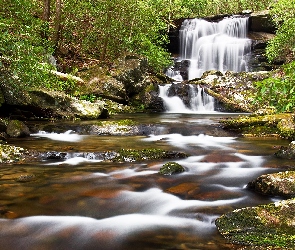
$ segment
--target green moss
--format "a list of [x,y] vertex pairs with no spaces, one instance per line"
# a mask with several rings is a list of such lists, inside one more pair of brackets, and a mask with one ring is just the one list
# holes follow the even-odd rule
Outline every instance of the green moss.
[[96,124],[96,125],[105,127],[110,126],[133,126],[138,124],[134,121],[129,119],[123,119],[125,120],[111,121],[98,121]]
[[148,160],[160,159],[175,158],[184,158],[188,156],[184,153],[179,152],[167,151],[159,149],[144,149],[140,150],[128,149],[122,149],[118,151],[116,156],[114,157],[113,161],[118,162],[130,162]]
[[295,199],[255,207],[238,209],[230,213],[223,215],[216,220],[216,225],[219,231],[223,236],[231,241],[231,242],[245,245],[258,246],[269,246],[273,247],[294,249],[295,245],[295,222],[294,217]]
[[159,174],[166,175],[170,175],[184,172],[186,170],[181,165],[175,162],[168,162],[164,164],[160,169]]
[[[290,114],[275,114],[271,115],[262,115],[242,116],[235,118],[224,119],[220,121],[224,128],[225,129],[231,130],[235,131],[244,135],[261,136],[265,136],[276,135],[280,136],[284,138],[292,138],[293,135],[295,139],[295,131],[291,125],[293,120],[293,116]],[[289,122],[281,122],[285,120]]]

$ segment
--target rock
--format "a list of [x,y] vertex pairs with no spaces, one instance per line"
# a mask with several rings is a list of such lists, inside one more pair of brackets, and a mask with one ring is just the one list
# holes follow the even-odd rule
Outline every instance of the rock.
[[6,132],[7,128],[6,122],[5,121],[0,119],[0,132]]
[[286,159],[295,159],[295,141],[292,141],[287,147],[281,146],[280,148],[275,154],[276,157]]
[[165,163],[161,168],[160,167],[159,174],[164,175],[171,175],[181,173],[185,171],[184,167],[179,164],[175,162],[169,162]]
[[188,156],[186,154],[181,152],[167,151],[159,149],[144,149],[140,150],[126,149],[120,149],[122,150],[117,151],[115,156],[112,160],[112,161],[117,162],[128,162],[143,161],[148,160],[163,159],[180,158],[184,158]]
[[188,81],[188,83],[203,86],[206,93],[214,97],[223,107],[224,111],[230,111],[253,112],[256,108],[253,104],[252,96],[255,89],[253,85],[254,82],[262,80],[270,76],[271,73],[266,71],[260,72],[241,72],[237,73],[228,71],[224,74],[218,71],[206,71],[200,79],[196,79]]
[[[250,246],[250,249],[295,249],[295,243],[294,237],[295,227],[295,221],[294,217],[295,205],[295,198],[266,205],[263,205],[255,207],[249,207],[235,210],[229,213],[223,215],[217,219],[215,223],[220,233],[232,243]],[[255,248],[260,247],[262,248]]]
[[7,129],[7,133],[10,137],[14,137],[16,138],[29,136],[30,134],[29,128],[21,121],[16,120],[12,120],[8,122]]
[[282,119],[281,119],[277,126],[281,136],[282,137],[286,139],[291,139],[291,140],[295,139],[295,126],[294,117],[293,115]]
[[264,195],[279,196],[288,198],[292,198],[295,197],[295,171],[284,171],[286,172],[281,172],[277,173],[262,175],[260,176],[256,179],[248,183],[248,188],[252,189],[259,193]]
[[265,11],[255,12],[251,13],[250,17],[249,18],[249,30],[251,31],[260,32],[275,33],[276,30],[275,25],[271,20],[271,18],[268,10],[263,10]]
[[286,136],[281,134],[281,129],[279,129],[279,124],[282,119],[288,119],[286,120],[292,119],[293,115],[284,113],[283,114],[263,115],[240,116],[240,117],[232,119],[231,118],[227,119],[219,120],[223,124],[223,128],[229,130],[233,131],[238,132],[245,136]]
[[26,151],[22,148],[9,145],[1,143],[0,144],[0,163],[9,163],[18,162],[22,157],[25,152]]
[[19,182],[27,182],[34,181],[36,177],[34,174],[24,174],[26,175],[21,175],[17,177],[16,181]]
[[94,103],[87,101],[78,99],[67,95],[61,92],[54,91],[40,90],[34,90],[29,92],[31,99],[31,105],[38,109],[39,115],[43,115],[46,117],[50,116],[60,118],[70,118],[91,119],[95,119],[99,118],[103,114],[105,117],[105,103],[102,101],[98,101]]

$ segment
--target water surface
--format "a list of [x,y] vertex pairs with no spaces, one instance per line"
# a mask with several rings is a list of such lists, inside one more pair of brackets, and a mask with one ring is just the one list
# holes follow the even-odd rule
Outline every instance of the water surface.
[[[289,142],[273,138],[242,138],[222,130],[218,122],[219,117],[230,114],[212,114],[144,114],[117,116],[111,119],[130,119],[146,124],[156,124],[153,134],[142,136],[112,136],[84,135],[68,131],[68,127],[61,123],[52,124],[59,128],[58,131],[46,131],[22,140],[14,139],[10,143],[24,148],[42,151],[59,151],[68,152],[70,156],[63,160],[46,160],[21,164],[3,165],[0,170],[0,211],[2,219],[0,221],[0,245],[2,249],[136,249],[236,249],[237,246],[230,244],[218,234],[214,222],[217,217],[236,208],[268,203],[275,200],[253,193],[245,188],[247,183],[262,174],[278,171],[277,167],[288,163],[274,159],[273,154],[276,150],[275,145],[285,145]],[[91,152],[113,151],[121,148],[131,148],[135,149],[156,148],[186,152],[190,157],[183,159],[173,160],[183,165],[186,170],[184,173],[172,176],[159,176],[158,171],[163,164],[171,159],[152,161],[121,163],[104,162],[96,158]],[[22,182],[15,181],[22,175],[33,175],[32,181]],[[68,125],[83,125],[96,122],[68,122]]]

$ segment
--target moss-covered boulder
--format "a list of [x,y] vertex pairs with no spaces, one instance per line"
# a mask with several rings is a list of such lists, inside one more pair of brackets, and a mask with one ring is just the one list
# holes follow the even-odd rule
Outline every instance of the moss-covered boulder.
[[271,73],[266,71],[254,72],[241,72],[237,73],[229,71],[223,74],[218,71],[211,71],[207,72],[204,72],[203,76],[199,79],[195,79],[187,82],[193,84],[197,84],[203,86],[208,94],[212,96],[224,106],[225,110],[232,111],[253,112],[258,108],[253,105],[253,94],[255,90],[254,83],[262,80],[269,77]]
[[[242,134],[246,136],[279,136],[283,138],[290,139],[295,138],[295,129],[290,125],[294,119],[292,114],[272,114],[260,115],[254,114],[247,116],[241,116],[237,118],[227,118],[220,121],[224,129],[231,130]],[[287,122],[281,122],[283,121],[289,121]]]
[[8,122],[7,129],[7,134],[11,137],[17,137],[15,138],[21,137],[25,137],[30,135],[30,131],[28,127],[21,121],[17,120],[12,120]]
[[51,91],[39,89],[40,90],[33,90],[29,92],[31,100],[30,105],[35,108],[35,112],[46,117],[67,118],[93,119],[97,119],[108,114],[105,110],[105,103],[102,101],[97,101],[94,103],[87,101],[78,99],[65,94],[64,92]]
[[160,168],[159,173],[159,174],[164,175],[171,175],[181,173],[185,171],[184,167],[179,164],[180,163],[172,162],[168,162],[166,163]]
[[248,183],[248,187],[251,189],[255,190],[255,191],[264,195],[279,196],[284,197],[291,198],[295,197],[295,171],[286,171],[282,172],[263,175],[260,176],[256,179]]
[[117,151],[114,158],[113,157],[112,161],[119,162],[128,162],[143,161],[147,160],[164,159],[183,158],[187,157],[187,154],[180,152],[173,151],[169,151],[158,149],[143,149],[139,150],[129,149],[122,149],[118,151]]
[[[295,249],[295,219],[294,215],[295,207],[295,199],[291,199],[283,201],[261,206],[238,209],[223,215],[216,220],[216,226],[221,234],[232,243],[251,246],[251,249]],[[260,247],[262,248],[255,248]]]

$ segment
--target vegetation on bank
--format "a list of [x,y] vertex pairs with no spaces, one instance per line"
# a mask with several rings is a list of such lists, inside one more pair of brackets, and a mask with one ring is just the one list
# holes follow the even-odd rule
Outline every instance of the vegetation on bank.
[[254,11],[267,8],[272,0],[264,0],[256,1],[255,4],[242,0],[231,2],[224,0],[211,1],[203,0],[153,0],[143,1],[139,0],[89,1],[74,1],[46,0],[42,1],[32,0],[3,0],[0,12],[0,76],[1,84],[16,91],[25,88],[32,88],[45,87],[57,90],[64,90],[70,93],[74,90],[79,91],[79,86],[72,78],[62,82],[52,71],[57,67],[59,71],[70,73],[74,75],[79,71],[83,71],[93,64],[111,67],[113,60],[127,52],[135,53],[147,57],[153,71],[161,70],[170,63],[170,55],[165,46],[168,42],[168,30],[174,26],[174,21],[180,18],[205,16],[228,13],[238,13],[245,9],[250,9]]
[[255,96],[255,102],[262,106],[271,106],[276,108],[277,112],[292,112],[295,107],[295,40],[295,29],[294,31],[295,23],[295,0],[280,0],[275,2],[271,5],[270,12],[271,16],[277,28],[276,36],[269,43],[266,49],[266,54],[270,62],[271,61],[285,61],[286,63],[277,73],[275,76],[256,83],[257,93]]

